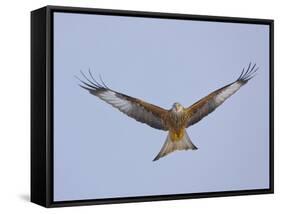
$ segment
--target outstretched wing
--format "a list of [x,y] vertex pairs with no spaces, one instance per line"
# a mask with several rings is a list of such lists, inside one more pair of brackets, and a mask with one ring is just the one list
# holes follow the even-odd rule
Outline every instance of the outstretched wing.
[[255,73],[258,69],[255,63],[252,67],[250,62],[246,72],[244,68],[238,79],[232,83],[225,86],[213,92],[192,105],[186,109],[185,109],[187,117],[188,117],[186,127],[188,127],[198,122],[203,118],[212,112],[219,106],[228,98],[232,95],[251,79],[253,78]]
[[101,78],[100,79],[101,83],[97,82],[89,71],[89,78],[84,73],[80,72],[86,80],[86,82],[78,78],[81,82],[80,86],[85,89],[89,91],[91,94],[96,96],[116,108],[130,117],[138,121],[146,124],[154,128],[162,130],[167,130],[166,125],[165,127],[164,119],[167,115],[168,111],[162,108],[148,103],[141,100],[115,91],[107,87]]

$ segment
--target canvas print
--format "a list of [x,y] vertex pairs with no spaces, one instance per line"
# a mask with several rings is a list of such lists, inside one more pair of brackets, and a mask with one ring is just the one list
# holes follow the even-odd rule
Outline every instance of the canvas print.
[[54,107],[54,172],[53,176],[54,186],[53,197],[55,202],[65,201],[179,194],[268,189],[270,184],[269,171],[269,132],[269,50],[269,25],[168,19],[54,12]]

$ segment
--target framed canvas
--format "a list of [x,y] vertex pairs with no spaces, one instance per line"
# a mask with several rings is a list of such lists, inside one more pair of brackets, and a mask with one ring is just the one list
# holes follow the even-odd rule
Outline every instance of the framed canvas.
[[100,9],[48,6],[31,12],[31,202],[47,207],[133,202],[273,193],[273,20],[129,11]]

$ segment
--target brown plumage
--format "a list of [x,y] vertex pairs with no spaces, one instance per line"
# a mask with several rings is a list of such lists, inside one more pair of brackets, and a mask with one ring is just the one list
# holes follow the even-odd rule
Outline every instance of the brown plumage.
[[80,86],[99,98],[108,103],[130,117],[138,121],[146,124],[154,128],[166,131],[168,131],[168,136],[163,146],[158,154],[154,159],[154,161],[176,150],[196,150],[197,148],[191,141],[185,129],[198,122],[213,111],[251,79],[257,70],[256,65],[251,66],[251,62],[246,70],[244,69],[237,80],[213,92],[187,108],[184,108],[180,103],[174,103],[171,109],[167,110],[139,99],[117,92],[107,87],[100,77],[100,83],[95,80],[90,72],[88,78],[84,73],[80,72],[86,80],[84,81],[78,78],[81,82]]

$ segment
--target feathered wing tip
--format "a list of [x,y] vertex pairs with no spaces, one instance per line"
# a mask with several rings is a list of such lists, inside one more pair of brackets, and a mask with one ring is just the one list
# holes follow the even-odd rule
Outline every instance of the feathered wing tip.
[[256,62],[253,66],[251,62],[250,62],[246,70],[245,69],[244,67],[242,71],[242,72],[238,78],[237,81],[239,81],[245,83],[249,81],[251,79],[256,75],[256,71],[260,68],[258,67],[256,67]]
[[109,89],[103,80],[100,74],[99,76],[100,82],[97,81],[93,76],[89,68],[88,72],[88,76],[85,74],[80,70],[81,75],[83,76],[85,80],[81,80],[79,77],[75,76],[75,78],[79,80],[80,83],[79,86],[87,90],[94,91],[102,89]]

